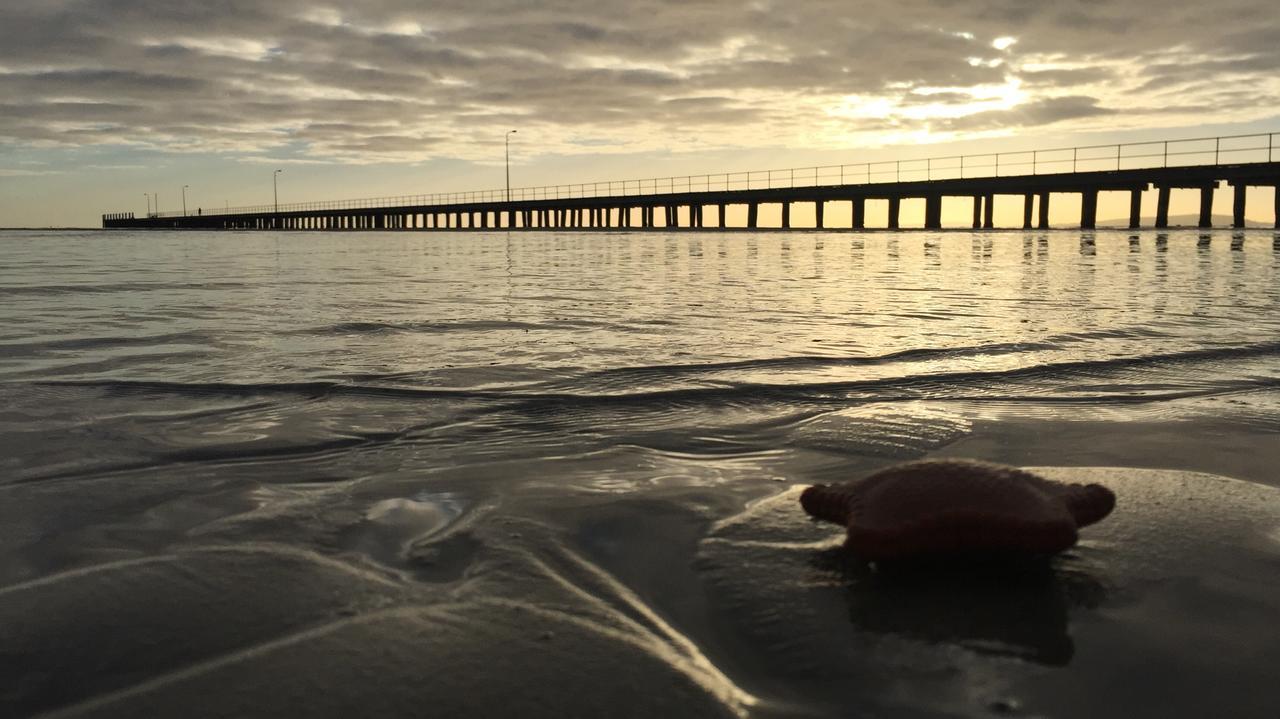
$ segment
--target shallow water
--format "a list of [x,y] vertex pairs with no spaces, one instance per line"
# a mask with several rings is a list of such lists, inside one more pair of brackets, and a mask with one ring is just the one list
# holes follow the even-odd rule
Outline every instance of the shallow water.
[[[1024,464],[1192,469],[1280,487],[1280,234],[1219,232],[674,234],[180,233],[0,233],[0,619],[5,600],[101,568],[207,551],[303,552],[310,563],[333,560],[393,583],[397,592],[458,592],[484,577],[486,597],[524,585],[494,570],[494,552],[515,552],[609,606],[611,620],[656,638],[653,653],[700,687],[742,687],[775,699],[790,690],[759,679],[760,661],[695,555],[713,525],[787,486],[845,479],[889,462],[929,455],[959,455]],[[75,687],[35,683],[1,698],[22,714],[111,697],[144,679],[299,631],[291,622],[271,618],[244,636],[179,659],[158,655],[127,671],[103,660],[48,659],[79,679]],[[982,655],[981,648],[936,638],[929,645]],[[153,578],[143,593],[169,593],[173,580]]]

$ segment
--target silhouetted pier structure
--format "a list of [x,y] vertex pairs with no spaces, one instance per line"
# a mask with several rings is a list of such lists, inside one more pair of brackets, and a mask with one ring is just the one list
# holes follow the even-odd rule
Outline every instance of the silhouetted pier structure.
[[[972,201],[972,229],[995,229],[994,208],[996,196],[1013,196],[1022,199],[1022,229],[1048,229],[1052,195],[1067,193],[1081,196],[1080,228],[1095,229],[1100,192],[1129,192],[1129,228],[1140,228],[1143,192],[1156,191],[1155,228],[1167,228],[1172,190],[1198,190],[1200,197],[1199,227],[1211,227],[1214,191],[1225,185],[1233,191],[1233,227],[1244,228],[1248,187],[1280,187],[1280,152],[1275,133],[1264,134],[864,163],[860,164],[512,189],[234,208],[212,213],[152,213],[140,219],[127,212],[102,216],[104,228],[161,229],[354,231],[397,230],[683,229],[688,230],[759,229],[760,207],[771,204],[781,207],[780,229],[792,229],[791,210],[796,203],[813,203],[817,228],[867,229],[867,203],[887,202],[887,229],[900,229],[903,200],[924,200],[925,229],[943,229],[943,198],[965,198]],[[745,222],[730,226],[725,219],[730,206],[746,206]],[[1273,210],[1276,226],[1280,229],[1280,189]],[[845,206],[839,220],[828,205]],[[715,221],[706,221],[707,208],[715,208]]]

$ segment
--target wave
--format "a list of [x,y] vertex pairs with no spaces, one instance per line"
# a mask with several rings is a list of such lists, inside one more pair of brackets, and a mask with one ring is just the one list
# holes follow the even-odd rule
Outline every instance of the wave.
[[158,335],[131,336],[79,337],[63,339],[50,339],[37,342],[16,342],[0,343],[0,357],[28,355],[34,353],[76,351],[84,351],[130,347],[141,347],[171,345],[207,345],[214,344],[214,338],[206,333],[196,332],[181,332]]
[[[114,380],[74,380],[37,382],[42,385],[90,387],[117,393],[254,396],[285,394],[310,398],[343,397],[370,397],[405,400],[476,400],[525,404],[576,405],[663,404],[820,401],[886,401],[894,399],[1084,401],[1139,401],[1280,386],[1280,376],[1244,375],[1234,371],[1212,375],[1203,371],[1203,366],[1242,360],[1280,358],[1280,341],[1240,346],[1210,348],[1128,357],[1043,363],[1008,369],[944,371],[862,380],[774,383],[719,381],[715,385],[607,393],[597,392],[592,378],[615,373],[671,377],[690,372],[782,366],[791,367],[874,364],[914,359],[966,356],[994,352],[1017,352],[1015,344],[942,350],[914,350],[875,357],[851,358],[793,357],[710,364],[637,367],[592,372],[551,383],[534,382],[491,390],[445,389],[322,381],[287,383],[197,383]],[[1104,382],[1123,375],[1125,382]]]
[[213,290],[242,289],[252,285],[241,282],[204,282],[182,283],[135,282],[133,283],[34,285],[24,286],[0,286],[0,297],[49,296],[84,294],[100,294],[174,290]]
[[503,320],[471,320],[465,321],[407,322],[403,323],[383,322],[348,322],[305,328],[292,331],[285,334],[330,336],[337,335],[391,333],[422,333],[426,334],[458,332],[509,331],[544,331],[580,327],[594,327],[603,324],[594,322],[565,320],[542,323],[537,323]]

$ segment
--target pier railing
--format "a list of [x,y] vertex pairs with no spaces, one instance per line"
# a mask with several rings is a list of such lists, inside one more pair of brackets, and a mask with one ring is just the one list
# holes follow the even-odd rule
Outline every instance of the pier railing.
[[[1152,168],[1272,162],[1280,156],[1279,133],[1253,134],[1021,151],[961,155],[822,166],[512,188],[509,194],[502,189],[234,207],[208,213],[213,216],[484,203],[648,195],[690,192],[746,190],[977,178]],[[192,214],[181,212],[150,213],[148,217],[180,217]]]

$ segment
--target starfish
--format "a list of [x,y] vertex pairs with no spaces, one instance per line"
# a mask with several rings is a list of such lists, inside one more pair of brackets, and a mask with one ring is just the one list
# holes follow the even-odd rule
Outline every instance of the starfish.
[[810,486],[801,494],[800,503],[810,516],[847,526],[846,548],[861,559],[872,561],[975,555],[1050,555],[1072,547],[1078,539],[1077,529],[1105,518],[1115,506],[1115,494],[1099,484],[1084,485],[1055,482],[1017,468],[968,460],[925,460],[892,466],[852,483]]

